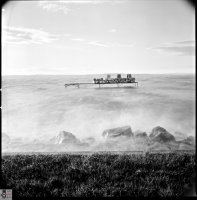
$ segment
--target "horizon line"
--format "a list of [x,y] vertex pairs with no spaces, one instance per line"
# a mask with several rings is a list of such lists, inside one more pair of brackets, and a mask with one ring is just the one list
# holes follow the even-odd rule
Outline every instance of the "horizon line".
[[[109,74],[129,74],[127,73],[97,73],[93,74],[14,74],[0,75],[3,76],[77,76],[90,75],[94,75]],[[195,76],[195,72],[189,72],[181,73],[177,72],[175,73],[130,73],[133,74],[180,74],[178,75],[183,74],[194,74]]]

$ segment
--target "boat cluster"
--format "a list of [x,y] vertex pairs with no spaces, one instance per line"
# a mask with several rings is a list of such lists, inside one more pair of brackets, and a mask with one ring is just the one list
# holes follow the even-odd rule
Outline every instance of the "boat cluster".
[[126,78],[122,78],[121,75],[122,74],[117,74],[117,78],[111,78],[111,76],[109,75],[106,76],[108,77],[104,79],[102,78],[98,79],[94,78],[93,80],[95,84],[99,84],[114,83],[131,83],[135,82],[135,78],[134,77],[133,78],[131,74],[127,74],[127,77]]

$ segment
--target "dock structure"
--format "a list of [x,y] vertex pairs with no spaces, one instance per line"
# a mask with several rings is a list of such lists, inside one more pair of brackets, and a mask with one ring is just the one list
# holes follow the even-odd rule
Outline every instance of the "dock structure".
[[[99,88],[103,86],[104,85],[106,85],[117,84],[117,88],[118,87],[123,84],[125,84],[125,83],[95,83],[97,84],[93,83],[66,83],[68,84],[64,84],[66,88],[70,86],[74,86],[78,88],[80,88],[80,86],[84,85],[86,88],[86,85],[98,85],[99,87]],[[135,87],[138,87],[138,82],[132,82],[129,84],[134,84]],[[126,85],[127,84],[129,83],[126,83]]]
[[136,82],[134,77],[131,76],[131,74],[127,74],[127,78],[121,78],[121,74],[119,74],[118,73],[117,78],[111,78],[108,74],[106,79],[101,78],[99,79],[94,78],[93,81],[93,83],[70,83],[64,84],[66,88],[69,86],[74,86],[80,88],[81,85],[84,85],[86,88],[86,85],[98,85],[100,89],[103,85],[106,85],[117,84],[117,88],[118,87],[123,84],[132,84],[136,87],[138,87],[138,82]]

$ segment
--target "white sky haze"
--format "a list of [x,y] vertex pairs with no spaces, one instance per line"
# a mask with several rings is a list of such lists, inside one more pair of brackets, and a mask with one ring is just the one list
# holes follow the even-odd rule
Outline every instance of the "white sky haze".
[[184,0],[111,0],[79,0],[63,1],[9,1],[2,6],[2,75],[21,75],[44,74],[85,74],[118,73],[129,73],[133,74],[142,73],[195,73],[195,9]]

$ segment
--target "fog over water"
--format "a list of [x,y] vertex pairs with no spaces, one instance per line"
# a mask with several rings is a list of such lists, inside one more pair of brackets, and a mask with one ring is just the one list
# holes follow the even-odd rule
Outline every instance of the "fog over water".
[[[33,76],[2,76],[2,131],[6,133],[12,138],[17,137],[21,137],[24,141],[36,138],[43,141],[49,140],[63,130],[73,133],[77,138],[81,139],[90,136],[99,139],[105,129],[114,128],[127,125],[131,125],[132,131],[140,130],[145,131],[149,135],[150,131],[156,126],[164,127],[167,131],[173,134],[176,130],[189,135],[195,135],[195,75],[171,75],[167,74],[153,75],[148,74],[140,75],[133,75],[138,83],[138,88],[132,87],[129,84],[120,86],[119,88],[115,85],[103,86],[99,90],[98,85],[94,85],[80,88],[74,87],[65,88],[63,84],[74,82],[93,82],[93,78],[105,78],[107,75],[97,75],[65,76],[51,75],[41,76],[37,75]],[[116,77],[115,73],[112,77]],[[121,76],[126,78],[126,75]]]

